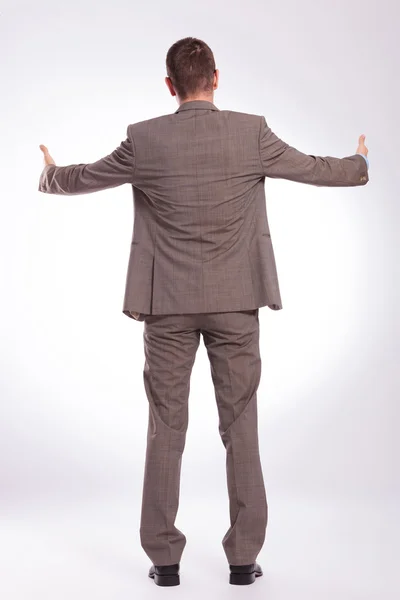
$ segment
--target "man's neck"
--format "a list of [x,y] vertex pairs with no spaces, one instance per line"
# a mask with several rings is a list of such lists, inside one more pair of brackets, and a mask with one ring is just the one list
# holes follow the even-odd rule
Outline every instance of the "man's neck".
[[180,105],[186,102],[193,101],[200,101],[198,100],[214,103],[214,98],[212,97],[207,97],[201,96],[203,97],[196,97],[186,98],[185,100],[179,101],[179,105]]

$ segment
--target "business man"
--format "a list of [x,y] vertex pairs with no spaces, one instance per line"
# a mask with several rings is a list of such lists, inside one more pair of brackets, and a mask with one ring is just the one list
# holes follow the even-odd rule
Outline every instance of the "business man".
[[[187,429],[190,378],[201,334],[208,354],[219,417],[219,432],[226,451],[226,464],[231,524],[222,541],[229,567],[229,582],[240,585],[252,584],[263,572],[256,559],[265,541],[268,509],[258,444],[257,415],[257,393],[261,372],[259,341],[259,307],[267,306],[273,310],[282,309],[275,259],[266,210],[265,178],[280,178],[318,186],[364,186],[369,180],[367,151],[362,134],[355,154],[342,158],[306,155],[275,136],[263,116],[219,109],[213,102],[219,75],[211,48],[200,39],[189,37],[173,43],[166,56],[166,85],[179,104],[176,112],[128,125],[125,140],[110,154],[94,163],[56,166],[46,147],[41,145],[46,164],[40,176],[39,191],[55,194],[84,194],[129,183],[132,187],[135,216],[122,313],[144,323],[144,383],[149,405],[149,419],[140,531],[142,546],[152,563],[149,573],[157,585],[168,586],[180,584],[180,562],[187,538],[175,525],[179,499],[181,462]],[[202,515],[192,515],[208,528],[206,509]]]

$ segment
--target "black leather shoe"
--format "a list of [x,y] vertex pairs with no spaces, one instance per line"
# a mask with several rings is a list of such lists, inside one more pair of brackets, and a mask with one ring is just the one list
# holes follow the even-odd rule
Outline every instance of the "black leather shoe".
[[149,571],[149,577],[154,579],[155,583],[160,586],[175,586],[180,584],[179,567],[179,563],[174,565],[162,566],[157,566],[153,565]]
[[254,583],[257,577],[263,576],[262,570],[259,564],[253,563],[254,564],[237,566],[235,565],[230,565],[230,578],[229,583],[235,585],[246,585]]

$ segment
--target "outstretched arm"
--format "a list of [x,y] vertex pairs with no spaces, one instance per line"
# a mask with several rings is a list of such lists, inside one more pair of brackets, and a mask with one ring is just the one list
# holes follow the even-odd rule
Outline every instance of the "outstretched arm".
[[[368,170],[368,160],[365,155],[358,152],[353,155],[344,158],[324,157],[304,154],[280,139],[272,132],[263,115],[260,126],[260,154],[261,166],[263,175],[272,178],[280,178],[318,186],[357,186],[364,185],[369,181]],[[359,147],[363,146],[367,150],[363,145],[365,136],[360,136]]]
[[129,126],[127,132],[127,138],[110,154],[92,163],[86,164],[82,163],[65,166],[56,166],[52,160],[45,146],[41,147],[45,156],[45,165],[39,179],[38,191],[50,194],[69,195],[90,193],[128,183],[133,184],[134,158],[133,144],[129,136]]

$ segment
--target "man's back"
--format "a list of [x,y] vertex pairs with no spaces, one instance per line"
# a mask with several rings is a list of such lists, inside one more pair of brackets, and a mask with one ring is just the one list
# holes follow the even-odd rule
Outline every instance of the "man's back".
[[[272,253],[266,211],[263,176],[259,149],[261,120],[259,116],[230,111],[219,111],[210,101],[185,102],[176,113],[130,125],[129,131],[134,147],[135,159],[134,186],[135,216],[132,251],[125,309],[131,309],[132,304],[141,312],[156,314],[236,310],[256,308],[260,301],[268,300],[260,285],[254,288],[253,281],[262,267],[258,262],[263,259],[269,262]],[[141,265],[149,269],[154,264],[150,305],[150,289],[131,289],[130,280]],[[271,302],[279,303],[276,287]]]

